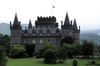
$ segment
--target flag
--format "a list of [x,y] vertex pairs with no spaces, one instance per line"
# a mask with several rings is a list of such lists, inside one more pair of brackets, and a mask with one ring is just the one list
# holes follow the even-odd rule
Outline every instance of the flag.
[[55,8],[55,6],[51,6],[54,8]]

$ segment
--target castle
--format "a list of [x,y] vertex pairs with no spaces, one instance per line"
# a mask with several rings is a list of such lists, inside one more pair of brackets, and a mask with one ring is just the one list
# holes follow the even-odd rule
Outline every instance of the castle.
[[34,43],[35,45],[35,49],[36,53],[37,51],[43,44],[52,43],[50,44],[55,44],[56,47],[59,47],[59,42],[60,44],[61,39],[67,36],[71,36],[72,37],[75,44],[79,44],[80,42],[80,25],[78,30],[77,25],[75,18],[74,21],[74,22],[69,20],[68,13],[66,13],[64,24],[63,25],[63,21],[61,21],[61,29],[58,28],[59,25],[58,24],[56,21],[56,17],[52,16],[51,18],[51,16],[47,17],[37,17],[37,20],[35,22],[35,27],[32,27],[32,24],[30,19],[28,27],[29,28],[25,27],[25,30],[22,30],[21,22],[18,21],[17,14],[15,14],[15,16],[13,24],[10,22],[10,26],[11,36],[10,35],[11,40],[11,42],[10,40],[11,45],[21,44],[21,45],[25,46],[25,43]]

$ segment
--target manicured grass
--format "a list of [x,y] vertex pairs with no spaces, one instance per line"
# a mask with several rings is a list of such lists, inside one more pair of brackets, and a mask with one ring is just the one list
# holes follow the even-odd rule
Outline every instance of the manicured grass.
[[[45,59],[41,58],[37,59],[38,58],[27,58],[15,59],[7,58],[8,60],[7,66],[72,66],[72,63],[73,59],[67,59],[64,63],[50,64],[46,64],[42,61]],[[100,66],[100,65],[86,65],[88,61],[95,60],[96,62],[100,62],[100,57],[99,59],[97,58],[95,59],[78,59],[79,64],[77,65],[80,66]]]

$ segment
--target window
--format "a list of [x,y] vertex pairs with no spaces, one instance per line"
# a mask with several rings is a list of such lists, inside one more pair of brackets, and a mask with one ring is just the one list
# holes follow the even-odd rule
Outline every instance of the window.
[[26,36],[27,36],[26,32],[25,35]]
[[33,35],[34,36],[35,36],[34,32]]
[[42,39],[40,39],[40,43],[43,43]]
[[57,37],[59,34],[60,33],[57,33]]
[[42,36],[42,33],[40,33],[40,36]]
[[47,33],[47,36],[49,36],[49,33]]
[[33,43],[35,43],[35,39],[33,39]]
[[27,43],[27,40],[23,41],[26,43]]
[[18,43],[20,43],[20,39],[18,39]]
[[47,43],[50,43],[50,41],[49,39]]

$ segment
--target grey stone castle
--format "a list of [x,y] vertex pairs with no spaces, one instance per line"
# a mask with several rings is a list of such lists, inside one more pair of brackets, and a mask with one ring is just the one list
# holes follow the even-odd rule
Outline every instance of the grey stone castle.
[[64,24],[63,25],[63,21],[61,21],[61,29],[58,28],[59,25],[58,24],[56,21],[56,17],[52,16],[51,18],[51,16],[47,17],[37,17],[37,20],[35,22],[35,27],[32,27],[32,24],[30,19],[28,27],[29,28],[25,27],[25,30],[22,30],[21,22],[18,21],[17,14],[15,14],[15,16],[13,24],[12,25],[10,21],[10,23],[11,37],[10,35],[11,40],[11,42],[10,40],[11,45],[21,44],[21,45],[25,46],[25,43],[34,43],[35,45],[35,49],[36,53],[38,48],[39,48],[44,44],[50,43],[55,44],[56,47],[59,47],[59,42],[60,44],[61,39],[67,36],[71,36],[72,37],[75,44],[79,44],[80,42],[80,25],[78,30],[77,25],[75,18],[74,21],[70,21],[68,15],[68,13],[66,13]]

